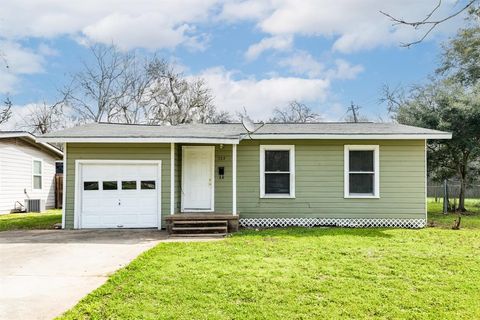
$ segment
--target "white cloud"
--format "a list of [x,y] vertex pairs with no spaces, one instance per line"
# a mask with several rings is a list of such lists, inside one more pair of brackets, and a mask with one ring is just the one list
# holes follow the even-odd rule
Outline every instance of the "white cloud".
[[306,51],[298,51],[290,56],[279,60],[279,65],[286,68],[291,72],[297,75],[305,75],[311,78],[319,77],[321,76],[331,80],[337,79],[342,80],[349,79],[353,79],[365,69],[360,65],[353,65],[342,59],[335,59],[334,66],[327,68],[326,63],[319,61]]
[[292,47],[293,42],[293,38],[290,36],[273,36],[275,37],[264,38],[259,42],[254,44],[249,47],[245,54],[246,60],[253,60],[259,57],[264,51],[271,50],[283,51],[288,50]]
[[199,41],[192,25],[206,21],[212,16],[212,12],[220,0],[140,0],[136,1],[122,0],[89,0],[75,1],[53,0],[9,0],[2,2],[2,9],[0,13],[0,34],[6,38],[15,39],[32,37],[45,38],[53,38],[66,35],[76,38],[85,38],[89,41],[99,42],[109,44],[113,42],[120,47],[127,49],[138,47],[153,49],[166,48],[171,48],[184,43],[191,43],[193,39]]
[[355,79],[358,74],[364,71],[364,70],[363,66],[359,65],[352,65],[348,62],[342,59],[337,59],[335,62],[335,67],[330,70],[329,71],[329,78],[332,79],[338,79],[342,80],[349,79]]
[[325,67],[324,63],[317,61],[312,55],[307,52],[303,51],[299,51],[288,57],[284,58],[279,61],[279,65],[287,68],[293,73],[299,75],[306,75],[311,78],[320,76],[321,74],[325,72]]
[[312,79],[296,77],[280,77],[278,76],[265,79],[258,79],[254,77],[240,78],[236,78],[236,73],[219,67],[208,69],[197,75],[205,79],[207,83],[212,90],[215,97],[215,102],[219,109],[226,110],[234,113],[241,110],[245,107],[248,113],[255,119],[259,120],[261,119],[266,120],[271,114],[274,108],[285,106],[288,102],[296,99],[302,102],[316,104],[326,101],[330,84],[329,80],[320,78]]
[[18,84],[20,75],[40,73],[44,71],[43,65],[44,61],[43,56],[38,54],[27,48],[22,47],[20,44],[10,41],[0,41],[0,93],[9,93],[15,91],[16,85]]
[[[404,26],[392,27],[392,22],[387,18],[379,13],[379,9],[388,12],[396,16],[410,20],[422,19],[437,4],[437,0],[428,0],[424,1],[412,0],[399,1],[395,0],[366,0],[362,1],[342,0],[287,0],[272,1],[268,0],[240,0],[231,2],[225,5],[221,17],[229,21],[235,21],[247,19],[256,21],[260,30],[272,36],[286,36],[296,35],[334,37],[335,41],[332,49],[342,52],[348,52],[411,41],[422,35],[423,30],[415,30]],[[457,4],[457,0],[447,0],[436,13],[438,17],[445,16],[452,7]],[[456,28],[455,20],[447,22],[442,28],[435,29],[429,39],[437,34],[450,32]],[[254,7],[262,8],[256,15],[245,8]]]

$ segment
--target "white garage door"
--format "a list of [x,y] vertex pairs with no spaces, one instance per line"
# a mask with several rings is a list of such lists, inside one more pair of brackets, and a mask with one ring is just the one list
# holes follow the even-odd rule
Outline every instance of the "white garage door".
[[81,191],[80,228],[140,228],[159,227],[160,193],[160,166],[156,163],[80,163],[79,168],[81,175],[80,187]]

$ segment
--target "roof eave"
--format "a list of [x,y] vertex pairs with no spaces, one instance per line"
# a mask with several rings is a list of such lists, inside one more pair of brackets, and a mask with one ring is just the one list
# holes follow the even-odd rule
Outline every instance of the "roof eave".
[[198,137],[41,137],[37,139],[42,142],[55,143],[130,143],[200,143],[227,144],[238,144],[240,139],[234,138],[220,138]]
[[419,140],[436,139],[451,139],[453,134],[440,132],[440,133],[412,134],[251,134],[245,138],[251,137],[250,138],[255,140],[274,139],[272,140],[281,139],[289,140],[296,139],[302,139],[310,140],[308,139],[327,140],[374,140],[414,140],[421,139]]
[[5,134],[1,134],[0,138],[17,138],[27,140],[34,144],[38,144],[39,145],[45,149],[55,154],[61,158],[63,158],[63,152],[57,148],[51,145],[47,142],[39,141],[41,140],[34,135],[30,133],[26,132],[16,132],[18,133]]

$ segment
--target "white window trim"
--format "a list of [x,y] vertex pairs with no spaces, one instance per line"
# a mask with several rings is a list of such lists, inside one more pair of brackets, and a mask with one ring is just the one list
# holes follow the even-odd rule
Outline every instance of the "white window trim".
[[[379,159],[379,145],[345,145],[344,148],[344,198],[365,198],[376,199],[380,198],[380,173],[379,166],[380,168]],[[374,194],[350,194],[349,189],[349,174],[354,172],[349,172],[349,150],[368,151],[374,151],[374,171],[372,172],[374,175]]]
[[[260,145],[260,198],[295,198],[295,145]],[[290,176],[290,194],[265,194],[265,151],[270,150],[284,150],[289,151],[289,162],[290,166],[289,170]]]
[[[32,190],[42,190],[43,188],[43,174],[44,170],[43,160],[39,158],[33,158],[32,161]],[[39,176],[41,180],[41,184],[40,182],[41,187],[39,188],[35,188],[34,179],[35,176]],[[34,163],[37,162],[35,161],[40,162],[41,168],[40,174],[35,174],[35,168]]]

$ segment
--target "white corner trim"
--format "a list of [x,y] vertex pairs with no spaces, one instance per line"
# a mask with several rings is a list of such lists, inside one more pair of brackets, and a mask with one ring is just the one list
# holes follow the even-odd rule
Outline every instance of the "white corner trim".
[[63,181],[62,202],[62,229],[65,229],[66,206],[66,192],[67,172],[67,143],[64,143],[63,154],[63,178],[62,176]]
[[[295,198],[295,145],[260,145],[260,198],[286,198],[290,199]],[[290,166],[289,170],[290,176],[290,194],[265,194],[265,151],[270,150],[285,150],[289,151],[289,162]]]
[[[380,198],[380,164],[379,149],[379,145],[344,145],[344,198],[361,199],[376,199]],[[349,151],[356,150],[363,151],[361,150],[370,151],[374,151],[374,194],[350,194],[349,189],[349,173],[350,175],[349,166]]]
[[232,145],[232,213],[233,215],[237,215],[237,145]]
[[428,184],[427,159],[427,142],[425,139],[424,152],[424,169],[425,173],[424,177],[425,181],[424,180],[425,188],[425,219],[427,222],[428,216],[428,189],[427,182]]
[[172,216],[175,212],[175,202],[174,204],[175,198],[175,194],[174,196],[175,190],[175,143],[171,143],[170,147],[171,151],[170,158],[170,171],[171,175],[170,180],[170,213]]
[[155,164],[157,167],[157,177],[156,184],[158,185],[157,208],[157,219],[158,229],[160,230],[162,226],[161,224],[162,208],[161,203],[162,187],[161,183],[162,179],[162,170],[161,172],[162,160],[100,160],[94,159],[80,160],[76,159],[75,162],[75,176],[74,199],[74,229],[81,229],[82,227],[81,215],[82,209],[81,202],[82,184],[81,186],[82,166],[84,164]]

